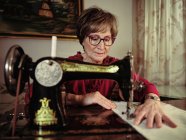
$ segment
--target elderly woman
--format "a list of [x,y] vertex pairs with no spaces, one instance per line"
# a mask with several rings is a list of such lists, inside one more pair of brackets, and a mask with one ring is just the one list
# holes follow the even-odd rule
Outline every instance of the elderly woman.
[[[80,16],[77,22],[77,35],[78,39],[84,50],[84,52],[77,52],[77,54],[69,57],[69,59],[92,63],[97,64],[107,65],[112,63],[118,61],[118,59],[108,55],[111,48],[116,38],[118,32],[117,27],[117,20],[115,16],[107,11],[104,10],[97,7],[92,7],[85,10]],[[67,100],[69,104],[81,105],[84,106],[94,104],[98,104],[103,107],[107,109],[113,109],[117,107],[111,100],[111,95],[115,94],[119,94],[119,90],[118,85],[115,81],[107,79],[88,79],[84,80],[80,80],[70,81],[65,83],[66,93],[68,93]],[[146,127],[151,128],[156,124],[156,127],[161,128],[163,123],[167,124],[171,127],[176,127],[176,125],[170,120],[168,116],[165,115],[161,108],[160,100],[158,92],[154,84],[136,74],[133,74],[134,78],[138,77],[140,81],[144,83],[146,88],[142,92],[134,94],[134,100],[138,101],[143,103],[137,107],[134,113],[135,117],[134,122],[135,125],[139,125],[142,120],[147,119]]]

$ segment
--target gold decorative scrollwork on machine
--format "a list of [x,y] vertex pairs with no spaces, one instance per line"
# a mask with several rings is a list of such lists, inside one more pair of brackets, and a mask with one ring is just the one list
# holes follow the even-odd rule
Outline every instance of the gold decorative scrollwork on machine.
[[98,72],[102,73],[100,72],[105,73],[114,73],[118,71],[119,69],[119,67],[115,65],[107,66],[98,66],[94,65],[78,64],[73,62],[69,62],[65,61],[61,64],[61,66],[64,72],[66,71],[71,72],[91,72],[93,73]]
[[35,113],[35,117],[34,122],[36,125],[43,126],[47,126],[57,124],[57,120],[55,111],[53,110],[49,107],[49,102],[52,100],[45,98],[41,99],[40,98],[41,105],[40,109]]

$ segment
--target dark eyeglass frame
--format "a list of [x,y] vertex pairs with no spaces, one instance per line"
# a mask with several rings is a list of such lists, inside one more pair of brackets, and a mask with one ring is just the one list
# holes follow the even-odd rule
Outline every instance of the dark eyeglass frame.
[[115,41],[116,37],[111,37],[112,43],[111,45],[106,45],[105,42],[105,38],[100,38],[99,36],[99,42],[96,44],[92,44],[91,42],[92,38],[90,38],[94,36],[93,35],[89,35],[88,38],[89,38],[89,42],[91,45],[96,46],[103,40],[105,46],[112,46]]

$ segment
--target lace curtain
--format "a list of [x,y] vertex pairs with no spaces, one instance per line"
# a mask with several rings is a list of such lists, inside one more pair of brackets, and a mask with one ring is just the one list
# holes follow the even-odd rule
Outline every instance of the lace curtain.
[[134,60],[134,64],[136,72],[141,72],[140,75],[141,75],[150,81],[158,85],[186,85],[186,0],[134,0],[133,3],[134,20],[133,24],[134,28],[133,49]]

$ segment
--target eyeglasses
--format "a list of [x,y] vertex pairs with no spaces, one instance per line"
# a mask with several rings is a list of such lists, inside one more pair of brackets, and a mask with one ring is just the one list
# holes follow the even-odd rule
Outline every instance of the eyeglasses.
[[96,35],[89,35],[88,38],[89,36],[89,41],[91,45],[96,46],[97,45],[103,40],[105,46],[110,46],[114,43],[115,39],[116,38],[114,38],[107,36],[102,39],[101,40],[100,36]]

